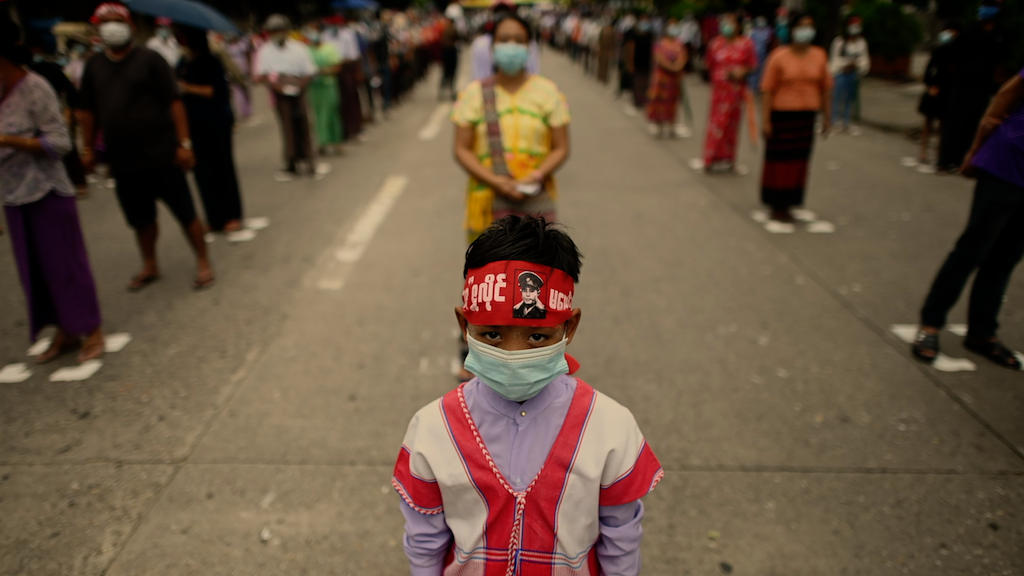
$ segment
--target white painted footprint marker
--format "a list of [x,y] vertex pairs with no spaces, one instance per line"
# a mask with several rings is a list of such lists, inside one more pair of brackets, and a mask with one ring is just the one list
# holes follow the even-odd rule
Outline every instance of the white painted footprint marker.
[[27,352],[27,355],[32,356],[37,356],[46,352],[49,348],[52,342],[52,337],[43,337],[30,347]]
[[[933,361],[932,366],[939,371],[948,372],[976,371],[978,366],[972,361],[965,358],[952,358],[940,352]],[[914,324],[897,324],[891,326],[890,330],[901,340],[908,344],[915,343],[918,326]],[[957,330],[956,335],[962,329],[963,333],[966,334],[966,326],[962,325],[951,325],[950,330],[952,333],[952,328],[956,326]]]
[[809,223],[807,227],[808,232],[817,234],[830,233],[834,233],[836,229],[835,225],[833,223],[825,221],[815,221]]
[[703,160],[699,158],[692,158],[688,163],[689,167],[693,170],[704,170],[705,164]]
[[226,237],[229,242],[235,243],[246,242],[255,239],[257,235],[256,231],[249,229],[243,229],[227,233]]
[[18,383],[23,382],[32,376],[32,371],[28,369],[27,365],[23,363],[15,363],[3,367],[0,371],[0,383]]
[[82,381],[87,379],[94,375],[103,365],[102,360],[91,360],[74,367],[68,367],[62,368],[54,372],[48,379],[52,382],[67,382]]
[[105,335],[105,353],[117,353],[124,349],[132,339],[131,335],[127,333],[116,333],[112,334]]
[[912,157],[904,157],[900,160],[903,167],[913,168],[918,166],[919,162],[916,158]]
[[817,214],[810,210],[801,208],[799,209],[793,209],[791,213],[794,219],[798,221],[808,223],[815,222],[817,219]]
[[751,217],[755,222],[763,224],[769,221],[769,216],[767,212],[762,210],[755,210],[751,212]]
[[259,231],[267,228],[270,224],[270,219],[267,217],[253,217],[244,219],[244,225],[246,229]]

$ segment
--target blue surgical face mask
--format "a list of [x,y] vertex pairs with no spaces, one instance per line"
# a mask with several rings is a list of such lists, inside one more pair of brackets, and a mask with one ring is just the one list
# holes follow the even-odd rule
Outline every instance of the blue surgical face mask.
[[496,66],[503,72],[508,75],[513,76],[518,75],[525,67],[529,59],[529,50],[527,46],[513,42],[502,42],[494,45],[494,58]]
[[735,25],[730,22],[725,22],[720,25],[720,30],[722,35],[728,38],[734,35],[736,30]]
[[511,401],[520,402],[533,398],[545,387],[560,375],[568,373],[569,369],[565,354],[568,338],[564,338],[558,343],[550,346],[513,351],[506,351],[479,341],[467,334],[469,350],[465,363],[466,370],[476,375],[481,381],[503,397]]
[[789,28],[787,23],[783,22],[777,24],[776,29],[776,34],[780,42],[784,44],[788,43],[790,39],[790,33]]

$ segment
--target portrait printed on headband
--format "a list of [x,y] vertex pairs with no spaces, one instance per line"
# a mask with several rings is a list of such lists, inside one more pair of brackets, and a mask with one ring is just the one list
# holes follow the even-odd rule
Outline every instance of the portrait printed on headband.
[[547,312],[542,294],[546,278],[534,271],[522,271],[516,270],[516,276],[520,294],[516,298],[517,302],[513,308],[513,318],[526,319],[545,319]]

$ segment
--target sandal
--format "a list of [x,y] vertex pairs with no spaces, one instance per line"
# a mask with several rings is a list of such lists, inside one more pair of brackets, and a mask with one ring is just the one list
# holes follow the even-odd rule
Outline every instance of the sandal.
[[146,275],[141,273],[133,278],[127,287],[128,292],[138,292],[160,279],[160,275],[156,274]]
[[215,284],[215,279],[212,274],[206,278],[196,278],[193,283],[193,290],[197,291],[201,291],[207,289],[211,287]]
[[968,337],[964,339],[963,344],[964,348],[983,356],[996,364],[1006,368],[1019,371],[1023,369],[1021,359],[1016,352],[1010,349],[997,340],[981,339]]
[[912,349],[913,355],[924,362],[930,364],[934,362],[939,353],[939,334],[918,330]]

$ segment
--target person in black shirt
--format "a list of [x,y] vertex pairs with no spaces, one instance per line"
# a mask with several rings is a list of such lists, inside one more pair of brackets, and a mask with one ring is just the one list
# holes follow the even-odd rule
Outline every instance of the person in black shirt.
[[233,157],[233,116],[230,99],[230,89],[224,66],[211,52],[205,30],[179,26],[177,37],[178,44],[186,50],[178,65],[177,74],[188,118],[189,128],[193,139],[196,162],[194,174],[210,229],[215,232],[234,232],[242,229],[242,202]]
[[642,14],[634,29],[626,36],[627,56],[627,68],[633,80],[633,103],[636,108],[641,109],[647,105],[647,92],[650,81],[652,66],[652,56],[654,37],[652,22],[647,14]]
[[951,69],[950,89],[943,113],[938,169],[945,172],[956,172],[962,163],[990,101],[1000,85],[996,76],[1006,56],[1006,42],[996,23],[997,5],[987,0],[979,11],[979,23],[953,40],[951,48]]
[[82,151],[82,160],[87,169],[93,169],[95,161],[91,147],[99,128],[103,134],[108,162],[117,185],[117,197],[129,225],[135,230],[143,259],[143,268],[128,285],[129,291],[138,291],[160,278],[156,255],[156,244],[158,233],[156,200],[160,199],[168,206],[184,230],[197,257],[197,274],[192,287],[202,290],[214,284],[214,275],[207,256],[204,226],[196,215],[185,173],[195,164],[186,113],[174,77],[165,59],[156,53],[133,42],[134,28],[126,6],[105,2],[97,10],[94,19],[106,49],[90,58],[84,70],[80,90],[79,113],[86,145]]
[[955,24],[951,24],[938,34],[938,46],[934,48],[925,72],[924,79],[926,90],[921,99],[918,110],[925,118],[922,131],[922,138],[919,162],[922,166],[928,164],[928,149],[934,121],[940,119],[942,115],[952,89],[951,76],[952,43],[960,32],[960,27]]

